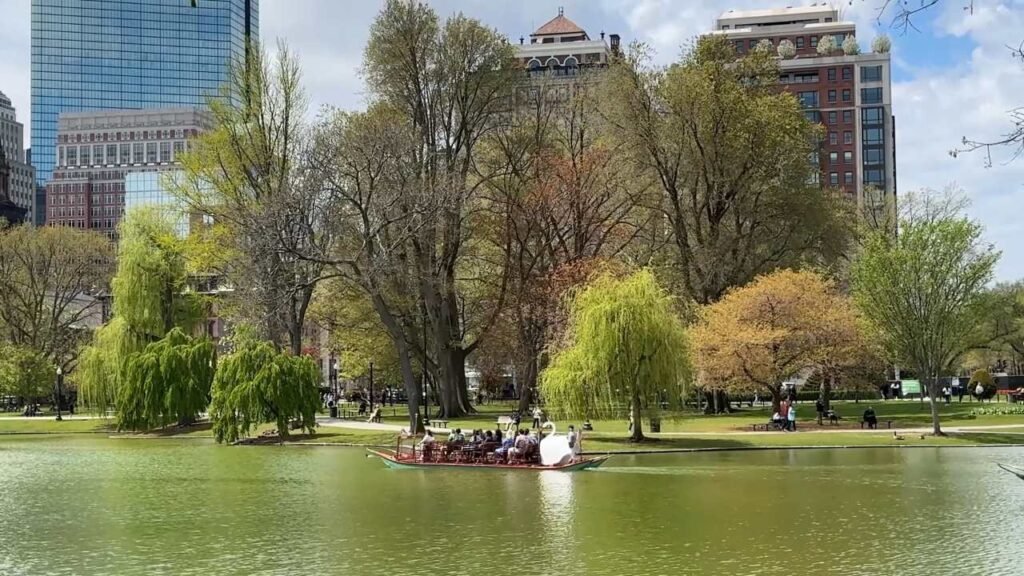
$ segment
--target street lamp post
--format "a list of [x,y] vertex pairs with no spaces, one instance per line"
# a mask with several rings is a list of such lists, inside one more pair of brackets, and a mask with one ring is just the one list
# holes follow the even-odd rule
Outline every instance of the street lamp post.
[[63,373],[62,369],[59,365],[56,370],[56,392],[55,403],[57,412],[56,417],[56,421],[62,421],[61,406]]

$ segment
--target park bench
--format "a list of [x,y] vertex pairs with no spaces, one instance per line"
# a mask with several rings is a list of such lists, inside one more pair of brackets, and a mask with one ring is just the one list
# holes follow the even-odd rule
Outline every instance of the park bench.
[[[878,420],[876,427],[881,427],[882,424],[884,424],[886,429],[891,429],[893,424],[893,420]],[[861,429],[865,428],[868,424],[863,418],[860,422]]]
[[367,421],[369,423],[381,423],[381,407],[376,407],[371,413]]
[[445,419],[441,419],[431,419],[426,423],[426,427],[435,428],[447,429],[449,421]]
[[782,430],[783,428],[782,423],[770,422],[764,423],[758,423],[752,424],[752,431],[765,431]]

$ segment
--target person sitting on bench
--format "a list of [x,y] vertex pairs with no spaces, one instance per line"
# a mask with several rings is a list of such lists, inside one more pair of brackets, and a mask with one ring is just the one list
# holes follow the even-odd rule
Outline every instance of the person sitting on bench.
[[863,412],[862,425],[867,424],[870,429],[877,429],[877,417],[873,407],[869,407]]
[[837,424],[841,417],[833,409],[829,409],[826,413],[826,415],[830,422],[830,424]]

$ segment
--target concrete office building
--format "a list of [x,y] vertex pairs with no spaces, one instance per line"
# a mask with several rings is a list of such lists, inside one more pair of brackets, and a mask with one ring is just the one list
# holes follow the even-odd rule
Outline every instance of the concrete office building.
[[132,205],[148,202],[166,205],[169,195],[162,189],[161,174],[178,170],[177,156],[189,147],[189,140],[210,127],[212,123],[209,113],[198,107],[65,113],[60,116],[57,143],[56,165],[47,187],[47,224],[97,230],[116,240],[117,228],[126,208],[127,181],[134,185]]
[[[0,177],[4,179],[0,184],[3,188],[0,192],[0,200],[6,199],[16,207],[25,211],[18,219],[32,222],[35,191],[35,176],[33,167],[27,160],[24,145],[24,125],[17,120],[16,111],[10,99],[0,91],[0,156],[4,157],[0,161],[4,166],[5,175]],[[10,209],[7,220],[13,221],[16,210]]]

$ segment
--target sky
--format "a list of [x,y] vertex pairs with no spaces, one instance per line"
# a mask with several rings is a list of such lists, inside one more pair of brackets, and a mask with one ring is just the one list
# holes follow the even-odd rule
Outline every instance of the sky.
[[[893,107],[896,118],[897,192],[957,187],[970,199],[970,215],[985,225],[986,239],[1003,252],[996,274],[999,281],[1013,281],[1024,277],[1024,157],[1014,162],[1008,149],[995,150],[990,167],[984,154],[977,152],[953,158],[949,153],[965,136],[979,140],[997,139],[1011,127],[1008,111],[1024,104],[1024,63],[1011,58],[1009,46],[1019,46],[1024,39],[1024,0],[943,0],[915,20],[918,30],[891,29],[889,16],[877,17],[884,0],[844,0],[837,3],[845,19],[857,22],[857,35],[863,50],[879,32],[888,33],[893,42]],[[621,34],[624,42],[639,40],[654,48],[658,63],[671,63],[695,36],[712,28],[715,17],[725,11],[810,4],[800,0],[428,0],[443,17],[461,11],[508,35],[514,43],[557,14],[558,8],[595,37],[602,31]],[[282,40],[300,56],[312,113],[325,104],[353,110],[364,106],[366,98],[359,69],[370,25],[381,3],[375,0],[260,0],[261,40],[270,47]],[[11,98],[26,129],[25,140],[29,142],[30,62],[30,0],[0,0],[0,90]],[[910,6],[921,0],[907,0]]]

